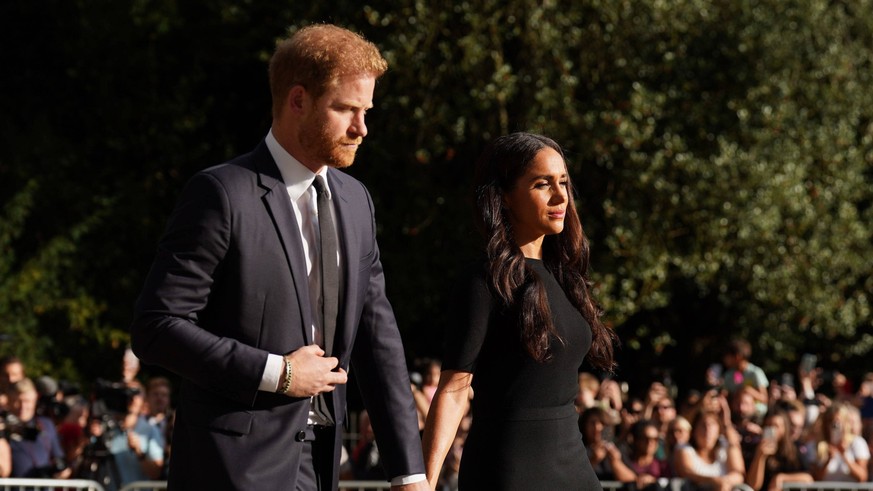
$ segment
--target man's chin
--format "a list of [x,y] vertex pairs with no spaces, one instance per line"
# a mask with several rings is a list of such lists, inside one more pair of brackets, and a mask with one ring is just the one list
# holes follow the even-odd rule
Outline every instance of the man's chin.
[[355,155],[353,152],[351,155],[334,155],[330,160],[329,165],[334,168],[339,169],[343,169],[349,167],[354,163]]
[[329,166],[336,169],[344,169],[350,167],[354,163],[352,159],[352,161],[340,161],[334,160],[329,163]]

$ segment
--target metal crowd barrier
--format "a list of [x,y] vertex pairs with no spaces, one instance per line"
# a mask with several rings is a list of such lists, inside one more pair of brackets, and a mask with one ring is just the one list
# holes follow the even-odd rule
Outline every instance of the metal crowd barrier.
[[137,481],[128,484],[122,487],[119,491],[162,491],[167,489],[167,481]]
[[342,481],[339,482],[339,490],[344,491],[377,490],[388,490],[391,486],[389,481],[358,481],[352,480]]
[[40,491],[47,488],[50,489],[58,488],[91,491],[104,491],[104,487],[95,481],[75,479],[68,480],[50,479],[12,478],[0,478],[0,490],[5,491],[10,491],[14,489],[17,491]]
[[782,487],[782,491],[850,491],[873,490],[873,482],[856,483],[850,482],[815,482],[813,483],[784,483]]
[[[339,483],[339,491],[346,491],[377,490],[386,490],[390,489],[390,482],[384,481],[367,481],[341,480]],[[161,491],[166,489],[167,485],[166,481],[137,481],[124,486],[118,491]]]
[[[41,491],[45,489],[56,489],[94,491],[105,491],[103,487],[95,481],[83,480],[36,479],[24,478],[0,478],[0,491]],[[857,483],[835,482],[817,482],[813,483],[785,483],[781,491],[873,491],[873,482]],[[339,491],[384,490],[390,489],[390,483],[386,481],[366,481],[344,480],[339,483]],[[166,490],[167,485],[166,481],[138,481],[124,486],[118,491],[161,491]],[[686,480],[677,478],[659,480],[661,488],[670,491],[681,491]],[[626,484],[618,481],[601,481],[604,491],[623,491]],[[735,486],[734,491],[747,491],[752,489],[745,485]]]
[[[812,483],[784,483],[782,487],[782,491],[873,491],[873,482],[856,483],[850,482],[816,482]],[[671,479],[663,479],[659,480],[660,489],[671,491],[684,491],[685,480],[680,478],[675,478]],[[625,483],[617,481],[601,481],[604,491],[622,491],[626,490]],[[734,486],[733,491],[754,491],[751,487],[745,484]]]
[[[684,479],[674,478],[670,479],[664,478],[660,478],[658,481],[659,489],[667,491],[684,491],[682,486],[686,483]],[[624,491],[631,489],[636,489],[635,485],[631,488],[628,487],[628,483],[624,483],[619,481],[610,480],[600,481],[604,491]]]

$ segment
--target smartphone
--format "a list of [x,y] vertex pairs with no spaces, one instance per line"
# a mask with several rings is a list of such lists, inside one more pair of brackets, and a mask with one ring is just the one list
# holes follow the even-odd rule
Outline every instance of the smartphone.
[[712,363],[708,368],[706,374],[706,383],[709,388],[716,388],[722,385],[723,366],[718,363]]
[[800,369],[802,373],[807,374],[811,373],[815,369],[817,362],[817,356],[812,354],[807,353],[802,356],[800,364]]
[[719,379],[722,377],[723,368],[721,364],[717,363],[714,363],[709,366],[708,372],[712,378]]
[[775,438],[775,428],[771,426],[766,426],[763,430],[763,436],[762,434],[763,439],[769,441],[773,441]]
[[783,373],[781,379],[781,385],[784,386],[793,388],[794,386],[794,378],[792,374],[788,373]]
[[841,445],[843,438],[843,432],[842,425],[838,423],[834,423],[831,430],[830,441],[833,445]]
[[612,425],[606,424],[602,431],[602,437],[603,441],[608,442],[613,442],[615,435],[615,430]]

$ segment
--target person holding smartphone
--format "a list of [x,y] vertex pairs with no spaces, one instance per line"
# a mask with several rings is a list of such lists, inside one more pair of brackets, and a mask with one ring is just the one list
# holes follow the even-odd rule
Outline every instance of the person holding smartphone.
[[813,482],[813,478],[801,457],[801,453],[791,437],[790,424],[787,413],[781,410],[775,409],[769,412],[765,418],[762,437],[749,464],[745,483],[756,490],[777,491],[782,489],[782,485],[787,482],[804,483]]
[[868,464],[870,460],[870,451],[866,441],[858,433],[860,414],[858,409],[850,404],[843,402],[834,402],[821,416],[817,422],[819,437],[817,441],[815,454],[816,458],[812,465],[813,476],[816,480],[846,482],[865,482],[868,478]]

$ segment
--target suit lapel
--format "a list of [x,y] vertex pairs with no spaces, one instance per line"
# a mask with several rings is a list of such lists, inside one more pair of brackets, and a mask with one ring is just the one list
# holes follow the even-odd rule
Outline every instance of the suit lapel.
[[277,167],[265,143],[262,142],[256,149],[254,159],[258,174],[259,186],[266,192],[261,196],[266,209],[270,215],[281,241],[295,287],[298,305],[302,314],[302,327],[305,344],[309,345],[313,343],[311,328],[313,324],[305,259],[303,255],[303,247],[296,218],[284,183]]

